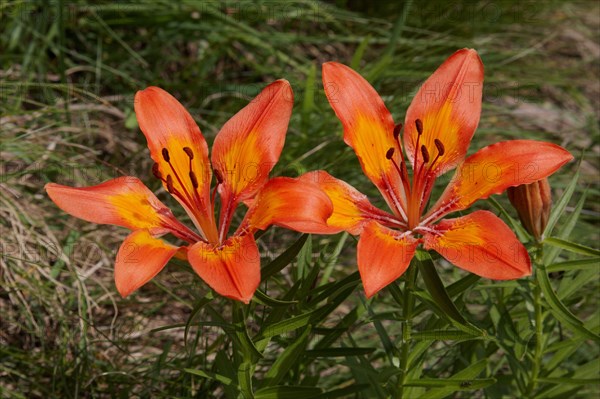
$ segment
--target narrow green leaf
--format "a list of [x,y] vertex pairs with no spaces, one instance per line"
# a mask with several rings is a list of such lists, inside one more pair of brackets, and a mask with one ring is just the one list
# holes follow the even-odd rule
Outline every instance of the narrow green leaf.
[[546,267],[546,271],[549,273],[562,271],[579,270],[590,270],[588,269],[598,270],[600,267],[600,257],[596,257],[594,258],[582,259],[578,260],[561,262],[552,264]]
[[[563,213],[571,198],[575,190],[579,177],[579,166],[576,172],[560,199],[554,205],[548,220],[543,236],[550,236],[556,224]],[[580,162],[581,165],[581,159]]]
[[537,380],[540,382],[554,384],[566,384],[577,385],[596,384],[600,384],[600,378],[574,378],[566,377],[564,378],[538,378]]
[[309,350],[305,352],[307,356],[312,357],[322,357],[326,358],[331,357],[338,357],[357,356],[366,355],[370,354],[376,350],[376,348],[352,348],[337,348],[319,349]]
[[303,247],[307,240],[309,236],[308,234],[304,234],[300,236],[296,242],[276,258],[267,265],[261,269],[261,281],[265,281],[271,276],[277,273],[292,262],[298,254]]
[[318,303],[331,297],[336,296],[340,292],[344,291],[349,288],[354,288],[359,284],[360,280],[360,276],[358,272],[354,272],[341,280],[317,288],[314,292],[319,294],[311,300],[311,303]]
[[255,338],[255,342],[261,340],[285,333],[305,326],[309,324],[316,324],[322,322],[325,317],[334,310],[353,292],[355,285],[348,285],[344,287],[344,290],[336,291],[334,295],[330,298],[330,301],[321,307],[309,312],[267,325],[259,332]]
[[567,250],[571,252],[578,253],[583,255],[599,257],[600,255],[600,250],[588,247],[581,244],[574,243],[566,240],[554,237],[548,237],[543,240],[543,244],[548,244],[552,246]]
[[254,395],[254,399],[296,399],[301,398],[312,399],[318,397],[322,392],[321,388],[301,386],[276,386],[272,387],[268,387],[257,390]]
[[298,303],[298,301],[291,301],[279,300],[271,297],[266,294],[260,290],[257,289],[254,296],[252,300],[263,305],[273,307],[286,307],[294,305]]
[[545,298],[553,315],[561,322],[576,332],[581,334],[597,342],[600,342],[600,336],[587,329],[579,319],[571,313],[568,309],[560,300],[555,293],[552,287],[549,279],[544,267],[542,265],[536,274],[536,276]]
[[364,312],[367,309],[363,306],[356,306],[335,325],[314,347],[315,350],[328,348],[335,343],[338,339],[342,335],[351,328],[354,324]]
[[[553,379],[558,378],[565,378],[574,381],[581,380],[587,385],[584,381],[595,379],[597,383],[600,372],[600,362],[596,359],[594,359],[580,366],[575,370],[568,373],[563,371],[561,376],[558,370],[545,378]],[[560,383],[558,384],[552,384],[549,389],[544,389],[536,394],[536,399],[571,397],[586,397],[581,391],[583,387],[578,388],[572,386],[575,384]],[[567,395],[575,389],[580,391],[580,396]]]
[[261,386],[274,386],[280,383],[292,367],[297,364],[302,355],[305,350],[311,330],[310,324],[296,340],[285,349],[277,358],[271,367],[264,376],[262,381]]
[[445,288],[436,270],[430,255],[424,251],[418,250],[416,254],[418,265],[427,289],[436,303],[449,317],[462,324],[466,324],[467,322],[455,306]]
[[299,280],[304,280],[305,276],[309,274],[308,270],[312,264],[312,236],[309,234],[305,243],[299,252],[297,257],[296,268],[296,278]]
[[333,390],[325,392],[313,398],[316,399],[326,399],[345,398],[356,397],[353,394],[360,392],[370,387],[366,384],[353,384],[353,385],[343,388]]
[[[581,212],[585,203],[586,196],[586,192],[584,192],[575,207],[571,215],[557,232],[555,235],[556,238],[565,239],[569,238],[571,233],[577,224]],[[545,250],[543,257],[544,266],[555,262],[555,260],[562,250],[562,248],[554,247],[550,247]]]
[[371,35],[366,35],[368,36],[365,36],[357,47],[356,51],[353,55],[350,65],[351,69],[357,70],[364,55],[366,49],[371,38]]
[[349,236],[348,232],[343,232],[340,237],[334,249],[328,256],[326,260],[326,265],[322,268],[323,270],[322,276],[319,283],[319,287],[327,283],[334,268],[341,252],[345,246],[344,244]]
[[247,361],[243,361],[239,366],[237,372],[238,382],[240,391],[245,399],[250,399],[254,398],[252,384],[253,364]]
[[415,340],[422,340],[433,341],[437,340],[442,341],[449,340],[456,341],[460,341],[478,339],[484,339],[483,335],[479,337],[473,335],[473,334],[458,330],[430,330],[428,331],[423,331],[415,332],[410,336]]
[[231,378],[215,373],[210,372],[206,372],[202,370],[191,369],[189,368],[185,368],[184,371],[191,374],[195,375],[212,380],[220,382],[226,385],[230,385],[234,382]]
[[214,295],[212,289],[201,299],[198,301],[192,310],[187,320],[185,325],[184,336],[184,342],[187,346],[189,330],[195,317],[205,305],[214,299]]
[[[237,371],[234,366],[233,362],[230,360],[225,351],[218,351],[215,357],[214,364],[216,367],[216,371],[221,375],[231,379],[233,382],[237,377]],[[236,384],[223,384],[223,388],[225,392],[225,396],[233,398],[238,396],[239,392],[238,388]]]
[[374,312],[370,306],[370,302],[366,300],[362,295],[360,298],[364,306],[367,310],[372,321],[376,331],[378,335],[384,350],[388,358],[390,365],[394,365],[394,359],[398,360],[399,354],[397,351],[396,347],[387,333],[381,321],[376,318]]
[[[468,381],[474,379],[479,375],[486,369],[487,365],[487,359],[482,359],[472,364],[466,368],[456,373],[450,378],[457,380],[462,380],[464,385],[466,385]],[[424,394],[419,397],[419,399],[442,399],[456,391],[455,387],[451,386],[444,386],[446,387],[436,388],[429,390]],[[464,388],[470,388],[469,386]]]
[[244,355],[244,359],[249,363],[254,364],[264,356],[262,354],[258,349],[250,337],[246,328],[244,312],[240,305],[234,301],[233,304],[233,311],[232,311],[235,330],[233,334],[229,334],[232,339],[237,345]]
[[304,124],[307,125],[309,121],[308,119],[314,107],[314,103],[316,83],[316,65],[313,63],[311,63],[308,72],[304,88],[304,96],[302,106],[302,119]]
[[465,319],[456,307],[445,288],[436,270],[430,255],[426,251],[418,250],[415,257],[418,261],[418,265],[427,289],[435,303],[444,314],[449,317],[451,322],[459,329],[471,334],[481,336],[486,335],[485,332],[476,327]]
[[408,386],[421,387],[438,388],[442,387],[447,388],[452,388],[456,391],[482,389],[495,383],[496,379],[492,378],[476,379],[441,379],[423,378],[415,381],[407,381],[404,385]]

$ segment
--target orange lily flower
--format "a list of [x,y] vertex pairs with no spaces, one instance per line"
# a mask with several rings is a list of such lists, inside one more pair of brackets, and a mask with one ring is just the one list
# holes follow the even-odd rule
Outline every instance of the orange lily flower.
[[[253,235],[255,231],[273,224],[305,232],[312,232],[326,221],[332,211],[331,201],[316,184],[296,179],[280,177],[269,180],[268,175],[278,160],[283,147],[293,103],[293,94],[288,81],[280,80],[269,85],[254,99],[226,123],[215,138],[212,154],[212,170],[208,157],[208,146],[199,128],[187,110],[172,96],[160,88],[150,87],[135,94],[135,111],[140,127],[146,138],[154,164],[153,173],[184,208],[196,227],[197,233],[177,220],[169,209],[136,177],[120,177],[92,187],[75,188],[51,183],[46,185],[47,194],[64,211],[82,219],[97,223],[119,225],[133,230],[120,247],[115,264],[115,283],[120,294],[125,297],[156,276],[173,256],[186,257],[194,270],[208,285],[221,295],[248,303],[260,283],[260,255]],[[236,232],[227,237],[234,213],[241,201],[249,207]],[[186,245],[173,245],[160,238],[168,232]],[[217,191],[220,198],[220,212],[217,225],[215,209]],[[216,177],[217,185],[211,192],[212,175]]]
[[[390,113],[373,87],[363,78],[349,67],[333,62],[323,64],[323,82],[328,99],[344,129],[344,141],[353,148],[366,175],[381,192],[392,213],[375,208],[365,196],[354,188],[322,171],[316,171],[302,177],[306,181],[316,181],[333,201],[334,211],[321,233],[333,233],[345,230],[353,234],[360,234],[357,250],[357,263],[367,297],[372,296],[399,277],[408,267],[419,244],[436,251],[454,265],[481,276],[496,280],[513,279],[531,274],[531,264],[527,251],[506,224],[491,212],[481,210],[462,217],[440,220],[449,213],[464,210],[478,200],[503,191],[509,187],[530,183],[544,178],[572,159],[571,154],[557,145],[529,140],[504,141],[484,148],[465,159],[467,149],[480,119],[483,77],[483,65],[475,49],[461,49],[447,59],[420,88],[407,111],[402,144],[399,138],[403,125],[395,125]],[[434,205],[426,209],[436,178],[453,167],[457,170],[449,185]]]

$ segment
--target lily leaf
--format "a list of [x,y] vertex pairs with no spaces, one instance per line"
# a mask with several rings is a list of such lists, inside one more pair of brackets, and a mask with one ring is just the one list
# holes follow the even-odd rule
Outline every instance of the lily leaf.
[[548,275],[544,267],[542,265],[537,273],[536,272],[538,282],[553,315],[562,323],[576,332],[583,335],[596,342],[600,342],[600,336],[586,328],[581,320],[580,320],[570,312],[568,308],[562,303],[552,288]]
[[426,251],[418,250],[415,257],[418,261],[419,270],[422,274],[425,285],[432,298],[435,303],[457,328],[465,332],[478,336],[486,336],[485,332],[467,321],[456,307],[445,288],[436,270],[430,255]]
[[567,250],[571,252],[577,253],[589,256],[593,256],[597,257],[600,256],[600,250],[588,247],[580,244],[574,243],[564,239],[553,237],[549,237],[544,239],[543,243],[548,244],[555,247],[560,248]]

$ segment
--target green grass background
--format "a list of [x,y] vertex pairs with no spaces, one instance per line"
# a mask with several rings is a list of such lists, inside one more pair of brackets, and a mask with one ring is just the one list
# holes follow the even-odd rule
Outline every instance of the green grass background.
[[[132,109],[135,91],[154,84],[172,93],[189,109],[210,144],[221,126],[266,84],[278,78],[288,78],[295,92],[294,111],[282,157],[274,174],[292,176],[322,167],[378,200],[376,190],[362,174],[354,153],[341,141],[341,127],[322,92],[320,64],[334,60],[353,66],[377,88],[397,122],[401,120],[417,86],[449,55],[463,46],[478,49],[486,69],[483,114],[469,152],[499,140],[529,138],[557,142],[582,160],[575,194],[560,223],[566,224],[577,200],[588,195],[568,240],[597,247],[600,186],[598,180],[600,82],[599,5],[593,1],[461,1],[449,2],[293,1],[33,1],[3,0],[0,4],[0,200],[2,252],[0,274],[0,396],[8,398],[53,397],[228,397],[236,393],[220,381],[183,372],[188,367],[227,375],[227,361],[218,353],[232,350],[220,328],[199,323],[217,317],[209,311],[191,312],[208,289],[182,264],[174,262],[152,282],[124,301],[117,295],[112,280],[113,258],[126,232],[116,227],[92,225],[63,214],[46,196],[42,186],[49,181],[81,186],[94,184],[125,174],[137,175],[155,191],[161,185],[150,175],[151,161]],[[372,385],[390,354],[382,347],[381,334],[374,333],[373,320],[379,320],[393,338],[398,331],[393,315],[396,310],[386,290],[371,307],[364,307],[361,287],[328,316],[321,328],[331,327],[354,311],[357,319],[345,328],[334,346],[374,348],[355,358],[334,357],[298,362],[282,382],[334,390],[359,384]],[[473,391],[448,390],[452,397],[517,397],[520,392],[506,348],[469,341],[438,341],[427,349],[427,361],[420,363],[428,377],[448,376],[484,358],[489,360],[482,372],[499,380],[492,387]],[[597,378],[598,344],[576,338],[556,322],[546,324],[548,344],[562,345],[563,357],[548,373],[547,378]],[[460,299],[480,325],[498,326],[503,310],[512,309],[517,332],[527,321],[528,311],[513,292],[518,285],[499,286],[493,290],[477,289]],[[597,267],[565,273],[571,286],[554,281],[566,305],[592,329],[598,329],[599,279]],[[314,237],[302,253],[308,266],[329,264],[326,256],[344,236]],[[353,238],[347,238],[345,247],[328,267],[333,282],[356,271]],[[556,382],[541,384],[540,397],[563,397],[574,392],[584,398],[600,394],[595,384],[564,384],[560,391]],[[299,236],[271,228],[260,240],[266,259],[277,256]],[[299,260],[278,275],[270,286],[281,300],[297,276],[305,276]],[[572,162],[550,179],[556,199],[573,178],[577,165]],[[257,375],[259,379],[294,336],[277,337]],[[466,275],[453,267],[440,271],[446,286]],[[247,328],[256,332],[269,311],[257,310]],[[367,388],[336,397],[379,397],[380,392]],[[229,309],[229,302],[218,300],[213,310]],[[176,209],[176,203],[163,192],[158,197]],[[191,333],[185,337],[183,326],[193,320]],[[526,348],[533,342],[510,338]],[[476,206],[493,209],[484,201]]]

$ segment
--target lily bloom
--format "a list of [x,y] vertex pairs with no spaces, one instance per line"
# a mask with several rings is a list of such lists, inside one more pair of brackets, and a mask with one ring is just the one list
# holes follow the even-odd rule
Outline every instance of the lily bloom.
[[[321,233],[333,233],[345,230],[353,234],[360,234],[357,250],[357,263],[366,294],[369,298],[402,275],[407,268],[419,244],[436,251],[454,265],[481,276],[497,280],[514,279],[531,274],[531,264],[527,251],[507,225],[491,212],[480,210],[465,216],[443,219],[448,214],[466,209],[478,200],[503,191],[509,187],[530,183],[547,177],[573,158],[570,153],[554,144],[529,140],[515,140],[496,143],[482,149],[465,159],[468,147],[480,119],[483,78],[483,65],[475,49],[461,49],[447,59],[421,87],[407,110],[402,141],[400,137],[402,125],[395,125],[390,113],[373,87],[363,78],[349,67],[331,61],[323,65],[323,82],[328,99],[344,129],[344,141],[355,151],[364,173],[380,191],[392,213],[381,210],[372,205],[364,195],[348,184],[320,171],[303,176],[303,180],[317,182],[333,201],[334,211]],[[439,199],[427,210],[427,206],[436,178],[453,167],[458,169]]]
[[[154,164],[152,169],[154,176],[162,181],[164,187],[184,208],[197,230],[193,230],[176,219],[171,211],[136,177],[120,177],[95,186],[76,188],[51,183],[46,185],[47,194],[65,212],[91,222],[123,226],[133,231],[125,240],[118,251],[115,267],[115,283],[120,294],[125,297],[156,276],[173,256],[187,258],[193,269],[208,285],[221,295],[248,303],[260,283],[260,255],[253,234],[258,229],[264,229],[273,224],[309,233],[324,223],[332,211],[331,201],[316,184],[285,177],[269,179],[269,173],[278,160],[283,147],[293,103],[292,89],[286,80],[278,80],[268,86],[254,99],[226,123],[215,138],[210,163],[206,140],[190,114],[174,97],[158,87],[149,87],[135,95],[135,111],[140,127],[146,138]],[[249,206],[245,216],[233,234],[228,235],[236,208],[242,202]],[[177,246],[162,239],[168,233],[185,243]],[[219,218],[215,217],[216,193],[220,198]],[[214,175],[217,186],[211,191],[211,180]]]

